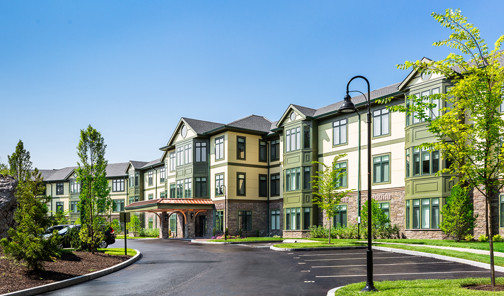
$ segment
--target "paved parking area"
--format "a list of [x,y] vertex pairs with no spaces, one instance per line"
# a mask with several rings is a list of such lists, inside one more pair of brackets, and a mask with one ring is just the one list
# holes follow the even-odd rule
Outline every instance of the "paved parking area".
[[[401,254],[373,250],[374,274],[374,281],[392,280],[435,279],[448,279],[470,277],[485,277],[490,275],[489,270],[463,264],[426,257]],[[366,279],[366,250],[357,250],[316,251],[306,252],[290,252],[288,253],[299,266],[301,272],[307,274],[307,281],[319,284],[326,285],[332,283],[334,287],[367,280]],[[504,276],[504,274],[497,273],[497,276]]]

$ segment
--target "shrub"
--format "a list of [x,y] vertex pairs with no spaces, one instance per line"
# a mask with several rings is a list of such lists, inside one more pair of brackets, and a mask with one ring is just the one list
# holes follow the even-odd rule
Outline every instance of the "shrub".
[[484,235],[480,235],[478,239],[479,242],[487,242],[488,240],[488,236]]
[[310,236],[313,238],[322,238],[327,237],[327,231],[329,231],[321,226],[311,226],[310,229]]
[[118,232],[118,233],[123,231],[121,223],[117,219],[113,219],[110,226],[114,231]]
[[465,236],[465,240],[468,241],[473,241],[474,240],[474,236],[470,234],[469,234]]
[[493,241],[496,242],[502,242],[503,240],[502,236],[499,234],[497,234],[493,236]]
[[154,229],[149,229],[142,228],[139,232],[139,236],[144,237],[159,237],[159,229],[153,228]]
[[136,215],[131,215],[129,224],[128,222],[127,225],[127,227],[129,232],[139,233],[141,229],[141,222],[138,216]]
[[456,184],[451,190],[451,195],[447,200],[447,204],[442,208],[441,213],[443,219],[440,225],[440,229],[446,234],[454,238],[455,241],[459,241],[472,231],[474,228],[474,223],[476,218],[473,214],[473,205],[470,199],[467,189]]

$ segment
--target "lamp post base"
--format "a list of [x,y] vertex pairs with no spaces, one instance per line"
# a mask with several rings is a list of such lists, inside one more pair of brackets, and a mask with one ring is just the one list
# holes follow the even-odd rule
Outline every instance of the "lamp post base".
[[364,287],[361,291],[362,292],[378,292],[378,290],[374,287],[373,283],[366,283],[365,289]]

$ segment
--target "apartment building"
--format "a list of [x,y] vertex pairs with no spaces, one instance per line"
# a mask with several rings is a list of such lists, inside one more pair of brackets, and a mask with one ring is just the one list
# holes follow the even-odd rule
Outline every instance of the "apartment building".
[[[150,162],[133,161],[119,164],[108,164],[107,173],[111,188],[111,197],[115,200],[114,215],[123,210],[139,214],[146,228],[159,228],[161,237],[207,237],[223,233],[227,227],[230,234],[257,235],[281,235],[285,237],[307,237],[311,226],[331,224],[335,227],[358,223],[359,210],[367,199],[367,99],[361,94],[352,99],[359,113],[339,113],[342,101],[317,109],[291,104],[275,122],[255,114],[226,124],[181,117],[166,145],[160,148],[161,158]],[[377,99],[394,98],[389,104],[409,104],[407,97],[411,95],[422,96],[446,92],[452,84],[442,76],[412,71],[402,82],[372,91],[370,95],[372,119],[371,135],[372,197],[391,219],[391,223],[398,225],[402,234],[409,238],[444,238],[439,226],[442,219],[440,212],[454,183],[450,175],[434,175],[448,165],[438,151],[427,151],[417,147],[422,143],[436,141],[428,131],[425,122],[420,122],[416,117],[389,111],[384,104],[377,104]],[[346,154],[336,165],[348,174],[338,182],[344,188],[353,192],[340,203],[336,217],[329,221],[313,203],[312,180],[317,171],[322,168],[313,161],[331,164],[335,155]],[[52,196],[51,211],[70,209],[73,216],[78,194],[78,185],[74,181],[74,167],[43,172],[47,187],[47,194]],[[484,207],[478,206],[474,208],[479,217],[475,234],[484,233]],[[439,107],[429,112],[434,116],[440,113]],[[474,203],[479,205],[483,202],[475,194]],[[446,102],[433,102],[443,107]]]

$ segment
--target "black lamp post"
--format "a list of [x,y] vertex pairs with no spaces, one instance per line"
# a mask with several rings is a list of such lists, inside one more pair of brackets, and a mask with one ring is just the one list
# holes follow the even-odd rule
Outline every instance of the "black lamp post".
[[347,84],[346,93],[343,104],[340,106],[339,111],[343,113],[351,113],[357,111],[354,105],[351,100],[349,93],[349,86],[352,81],[357,78],[360,78],[366,81],[368,90],[367,95],[367,103],[368,107],[367,120],[368,129],[367,127],[368,149],[367,148],[368,155],[368,177],[367,181],[368,205],[368,238],[367,261],[367,279],[365,288],[361,291],[378,291],[374,286],[373,279],[373,267],[372,244],[372,222],[371,191],[371,164],[372,160],[371,149],[371,120],[370,95],[370,85],[368,80],[363,76],[358,75],[351,78]]
[[227,231],[228,217],[228,213],[227,196],[227,190],[225,185],[221,185],[220,188],[221,192],[225,193],[224,194],[225,202],[225,216],[223,217],[225,221],[224,222],[224,233],[225,241],[227,241]]

